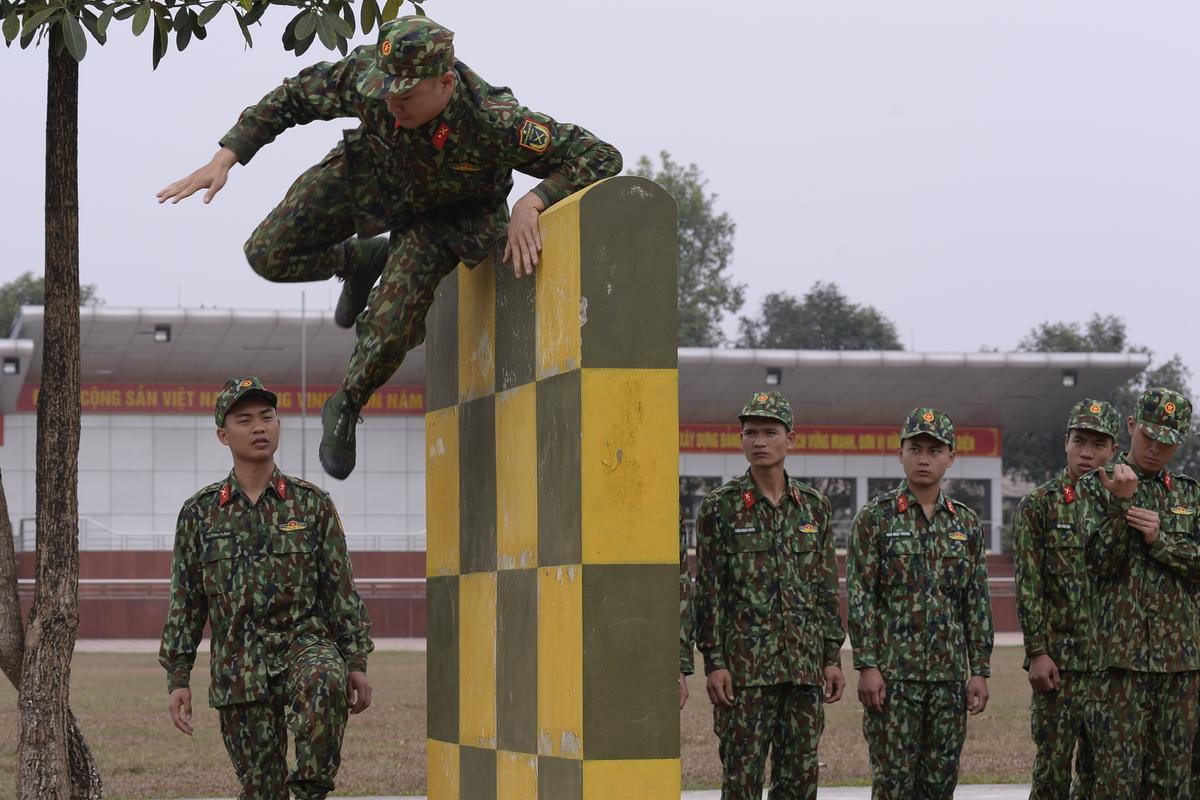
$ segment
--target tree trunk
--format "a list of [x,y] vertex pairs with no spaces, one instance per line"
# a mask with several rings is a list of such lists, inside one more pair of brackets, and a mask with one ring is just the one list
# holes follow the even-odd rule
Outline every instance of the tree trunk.
[[[18,592],[18,567],[2,477],[0,477],[0,669],[15,688],[19,689],[24,648],[24,632]],[[68,707],[67,736],[72,800],[99,800],[103,794],[101,776],[76,720]]]
[[36,485],[36,586],[26,634],[19,694],[21,730],[18,751],[19,795],[24,800],[71,800],[71,750],[67,733],[73,720],[68,708],[70,669],[78,622],[78,538],[77,471],[80,423],[77,137],[78,65],[63,46],[62,27],[54,24],[49,37],[46,148],[45,253],[45,321],[41,384],[37,412]]

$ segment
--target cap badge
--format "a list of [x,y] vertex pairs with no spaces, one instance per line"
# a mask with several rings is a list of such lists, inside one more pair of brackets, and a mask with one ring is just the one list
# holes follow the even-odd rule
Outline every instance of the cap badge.
[[239,384],[239,388],[245,388],[249,387],[253,385],[253,381],[249,379],[243,379]]
[[900,495],[897,499],[897,511],[900,513],[907,513],[909,505],[907,499],[905,495]]
[[520,147],[527,149],[539,154],[547,151],[550,143],[550,132],[547,126],[530,118],[525,118],[519,131],[518,143]]
[[1100,404],[1092,404],[1089,409],[1090,413],[1095,414],[1099,414],[1102,410]]
[[922,419],[926,422],[933,422],[935,418],[934,414],[928,411],[923,414]]
[[443,149],[451,131],[444,121],[435,130],[432,139],[433,144],[437,150]]
[[760,393],[756,398],[756,402],[764,403],[768,399],[766,395]]
[[1176,410],[1176,403],[1169,401],[1164,406],[1164,411],[1168,414],[1174,414]]
[[390,40],[385,40],[380,47],[380,54],[385,57],[389,55],[392,51],[392,44]]

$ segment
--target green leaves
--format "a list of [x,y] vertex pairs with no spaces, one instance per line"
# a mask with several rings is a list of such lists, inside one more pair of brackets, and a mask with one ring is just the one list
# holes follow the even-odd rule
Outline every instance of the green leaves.
[[133,18],[132,27],[132,31],[135,36],[140,36],[145,29],[149,21],[151,13],[151,6],[149,0],[145,0],[138,8]]
[[86,53],[87,42],[83,27],[75,16],[65,15],[60,24],[63,29],[64,42],[68,52],[77,61],[81,61]]
[[15,11],[11,11],[4,19],[0,29],[4,36],[6,45],[10,45],[13,40],[18,36],[21,27],[19,15]]

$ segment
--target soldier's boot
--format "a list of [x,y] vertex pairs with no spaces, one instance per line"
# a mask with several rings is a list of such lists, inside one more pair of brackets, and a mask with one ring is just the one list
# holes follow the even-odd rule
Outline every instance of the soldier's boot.
[[352,272],[343,277],[343,285],[334,313],[335,324],[346,329],[354,327],[356,318],[366,306],[372,289],[385,267],[389,252],[389,245],[387,236],[355,241],[354,250],[356,257]]
[[323,468],[332,477],[343,481],[353,471],[356,461],[356,426],[361,420],[359,407],[352,402],[343,387],[330,397],[323,406],[322,415],[323,434],[319,448],[319,458]]

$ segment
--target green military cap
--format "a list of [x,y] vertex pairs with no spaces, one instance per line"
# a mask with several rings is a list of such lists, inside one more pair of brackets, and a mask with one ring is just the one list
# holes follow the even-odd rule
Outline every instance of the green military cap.
[[1190,401],[1180,393],[1165,388],[1157,387],[1145,391],[1137,402],[1135,416],[1137,423],[1148,436],[1162,443],[1177,445],[1183,442],[1189,430],[1192,405]]
[[374,64],[358,80],[358,91],[365,96],[381,99],[390,94],[408,92],[423,79],[440,75],[452,69],[454,62],[453,33],[427,17],[410,15],[382,24],[380,28]]
[[927,434],[953,448],[955,447],[955,436],[952,420],[946,412],[941,410],[932,408],[919,407],[912,410],[905,420],[900,437],[902,441],[922,434]]
[[218,427],[223,427],[226,415],[235,404],[248,397],[258,397],[266,401],[273,407],[277,406],[277,396],[272,392],[266,389],[258,377],[250,376],[243,378],[231,378],[226,382],[218,396],[215,406],[215,420]]
[[743,421],[749,417],[757,417],[773,419],[782,422],[788,431],[792,430],[793,422],[793,417],[789,402],[780,392],[765,393],[756,391],[749,399],[738,416],[739,421]]
[[1091,399],[1084,399],[1077,403],[1071,410],[1068,417],[1067,426],[1068,431],[1078,429],[1089,430],[1110,436],[1115,440],[1119,438],[1122,420],[1116,409],[1108,402]]

